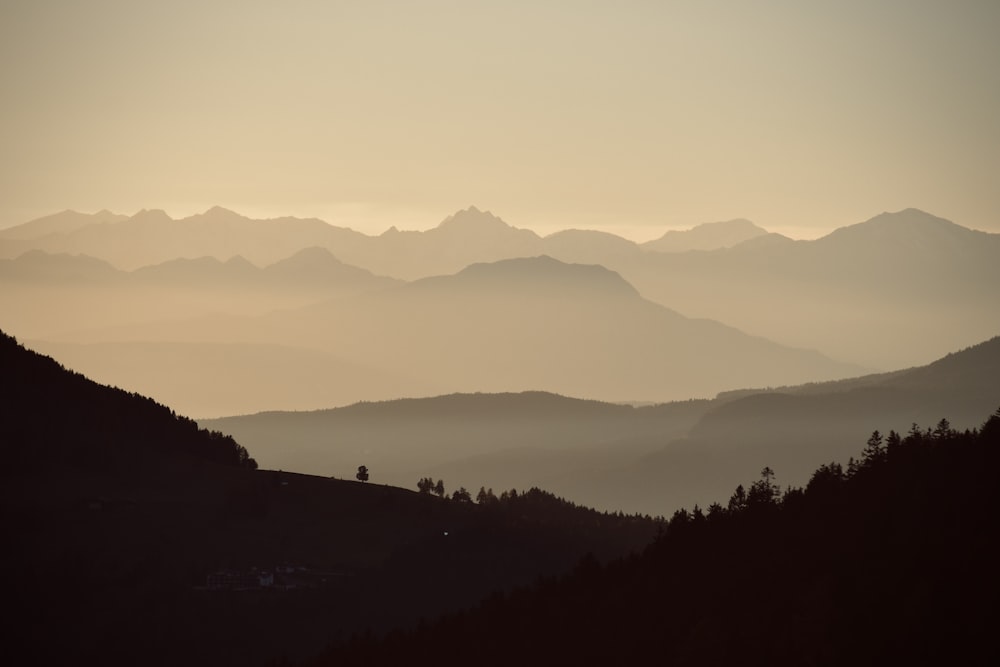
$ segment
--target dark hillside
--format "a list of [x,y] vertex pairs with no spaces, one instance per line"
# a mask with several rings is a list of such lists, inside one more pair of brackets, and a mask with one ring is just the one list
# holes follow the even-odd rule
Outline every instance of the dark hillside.
[[52,359],[24,349],[15,339],[0,331],[0,366],[3,370],[3,380],[0,384],[0,447],[6,462],[0,475],[20,473],[26,469],[36,471],[67,468],[93,468],[165,457],[179,456],[224,465],[255,469],[256,464],[246,450],[229,437],[199,428],[195,421],[175,415],[171,410],[146,397],[97,384],[81,375],[69,372]]
[[804,488],[780,492],[768,467],[750,487],[739,487],[727,504],[676,513],[664,533],[641,555],[604,565],[584,558],[572,575],[484,601],[474,611],[451,615],[411,633],[395,633],[379,641],[364,637],[331,646],[317,665],[401,664],[414,656],[446,655],[455,664],[508,665],[527,660],[533,664],[794,665],[995,665],[1000,657],[995,635],[1000,577],[998,573],[996,469],[1000,460],[1000,410],[978,431],[955,432],[943,419],[934,429],[915,429],[907,436],[872,437],[856,465],[823,465]]
[[12,573],[4,594],[17,613],[4,648],[22,664],[261,664],[284,655],[298,659],[317,653],[330,638],[362,630],[414,625],[417,620],[473,604],[490,593],[568,570],[583,552],[609,559],[645,546],[656,533],[657,523],[647,518],[606,515],[574,506],[537,491],[496,496],[484,491],[481,505],[468,498],[449,500],[377,484],[255,469],[247,453],[228,436],[198,430],[191,421],[146,398],[96,384],[3,337],[0,383],[4,464],[0,514],[10,546],[0,557],[2,571]]

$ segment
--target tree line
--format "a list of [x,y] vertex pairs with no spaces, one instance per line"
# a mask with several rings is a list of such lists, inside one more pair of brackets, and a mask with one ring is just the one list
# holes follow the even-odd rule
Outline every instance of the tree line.
[[101,385],[80,374],[68,370],[51,358],[26,349],[13,338],[0,330],[0,402],[4,412],[0,424],[0,446],[6,459],[5,472],[9,474],[32,469],[47,469],[55,466],[102,467],[130,460],[182,455],[198,460],[228,466],[256,469],[257,464],[248,451],[231,437],[220,432],[201,429],[194,420],[177,414],[150,398],[118,388]]
[[474,609],[452,614],[408,631],[396,631],[381,637],[362,636],[331,646],[315,664],[399,664],[420,655],[447,655],[450,662],[501,666],[525,661],[535,664],[623,664],[638,661],[677,665],[771,665],[1000,664],[1000,650],[993,638],[999,615],[995,603],[1000,590],[998,570],[996,472],[1000,463],[1000,409],[978,429],[955,431],[945,419],[928,429],[914,425],[907,434],[873,432],[856,459],[819,466],[804,487],[780,488],[775,470],[765,466],[758,480],[737,488],[726,503],[677,510],[643,553],[604,564],[586,556],[568,576],[540,580],[535,585],[490,597]]

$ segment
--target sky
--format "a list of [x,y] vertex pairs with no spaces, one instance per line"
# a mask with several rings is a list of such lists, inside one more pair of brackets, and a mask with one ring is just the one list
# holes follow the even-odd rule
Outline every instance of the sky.
[[128,213],[158,207],[179,218],[219,205],[253,217],[316,217],[373,234],[390,227],[425,230],[470,204],[491,211],[513,225],[544,232],[573,227],[603,229],[644,241],[670,229],[741,217],[803,239],[880,214],[913,206],[973,228],[1000,233],[1000,3],[995,0],[685,1],[476,1],[196,0],[0,0],[0,228],[66,209]]

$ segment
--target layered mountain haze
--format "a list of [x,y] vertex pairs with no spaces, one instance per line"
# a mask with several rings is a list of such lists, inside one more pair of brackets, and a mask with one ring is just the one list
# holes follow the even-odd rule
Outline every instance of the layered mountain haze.
[[731,247],[768,234],[766,230],[745,219],[735,219],[728,221],[702,224],[686,231],[670,230],[659,238],[642,244],[643,249],[662,252],[684,252],[692,250],[712,250]]
[[[858,447],[876,428],[906,433],[916,424],[926,427],[948,416],[954,429],[973,428],[1000,403],[1000,341],[997,337],[922,367],[828,383],[814,383],[777,389],[728,392],[713,400],[685,401],[642,407],[598,403],[541,393],[452,395],[416,400],[381,402],[315,412],[272,412],[200,422],[205,426],[237,435],[266,466],[334,474],[354,461],[364,459],[391,483],[404,485],[425,476],[441,477],[452,487],[543,487],[571,500],[602,509],[666,515],[678,506],[706,505],[729,494],[736,485],[754,477],[765,464],[773,468],[781,485],[804,485],[817,466],[856,455]],[[815,431],[804,441],[801,428],[808,423]]]
[[[770,386],[857,375],[860,367],[835,362],[816,352],[786,348],[709,320],[692,320],[643,298],[617,274],[599,266],[566,264],[545,256],[473,265],[456,274],[423,279],[408,284],[254,317],[215,317],[118,326],[74,336],[76,341],[119,343],[243,344],[298,347],[376,370],[357,397],[386,399],[410,394],[415,387],[436,387],[439,392],[514,392],[532,389],[612,401],[661,401],[713,396],[720,391],[744,386]],[[105,364],[107,347],[85,345],[63,350],[83,370],[102,380],[165,398],[163,358],[152,346],[148,357],[133,357],[128,378]],[[245,360],[259,369],[261,383],[243,387],[248,399],[243,412],[259,409],[260,399],[252,396],[258,388],[282,386],[265,361]],[[343,395],[354,382],[354,376],[330,375],[326,394]],[[189,398],[177,406],[197,416],[217,416],[221,406],[192,403]],[[197,383],[206,388],[229,382],[217,373],[198,373]],[[385,382],[380,394],[373,389],[381,375],[408,378],[410,382]],[[219,387],[218,393],[230,407],[233,399]],[[42,341],[32,341],[41,349],[56,353]]]
[[733,247],[709,252],[644,254],[639,263],[607,265],[618,271],[648,299],[670,305],[689,316],[719,319],[748,332],[790,345],[814,347],[834,357],[885,370],[927,363],[949,352],[990,337],[1000,330],[1000,310],[995,307],[995,286],[1000,284],[1000,235],[971,230],[912,208],[896,213],[884,213],[868,221],[840,229],[815,241],[796,241],[765,235]]
[[452,664],[499,665],[855,666],[1000,665],[995,478],[1000,448],[1000,84],[1000,2],[391,2],[65,2],[0,1],[0,453],[0,521],[9,544],[0,554],[9,617],[3,648],[10,664],[168,667]]
[[0,231],[0,257],[14,258],[29,248],[54,253],[83,254],[101,258],[126,271],[179,258],[194,259],[208,255],[223,260],[238,255],[260,266],[274,263],[304,248],[323,247],[345,262],[381,274],[407,280],[457,272],[469,264],[545,254],[570,262],[606,264],[613,258],[634,258],[649,249],[677,252],[694,249],[707,250],[729,247],[767,232],[745,220],[701,224],[687,231],[668,231],[663,238],[640,245],[614,234],[589,230],[569,229],[542,237],[530,230],[516,228],[490,212],[472,206],[445,218],[437,227],[424,231],[401,231],[394,226],[378,236],[371,236],[313,219],[283,218],[255,220],[220,207],[175,221],[162,210],[143,210],[130,217],[102,212],[91,216],[68,211]]
[[39,249],[51,253],[84,254],[100,258],[125,271],[180,258],[193,259],[209,256],[225,260],[238,254],[258,266],[272,264],[308,247],[340,247],[342,256],[350,256],[353,248],[361,246],[372,238],[345,228],[335,227],[317,219],[283,218],[264,220],[253,220],[221,207],[214,207],[202,213],[174,221],[163,210],[143,210],[130,217],[70,228],[58,233],[49,233],[51,225],[45,218],[19,226],[15,237],[0,236],[0,257],[14,258],[29,249]]
[[[736,392],[721,395],[707,409],[686,436],[614,470],[606,469],[591,478],[576,480],[588,493],[588,501],[599,507],[610,501],[627,508],[643,507],[654,497],[669,505],[680,503],[706,505],[740,480],[750,478],[765,460],[777,473],[782,484],[802,485],[817,466],[854,455],[845,447],[849,441],[862,441],[879,428],[885,437],[891,428],[901,434],[931,426],[946,417],[957,430],[976,428],[982,419],[976,415],[995,410],[1000,403],[1000,336],[949,355],[926,366],[832,383],[816,383],[764,392]],[[815,430],[808,440],[802,440],[800,428],[807,424]]]
[[[1000,325],[991,285],[1000,284],[1000,236],[973,231],[914,209],[881,215],[813,241],[792,241],[740,220],[702,225],[661,238],[676,240],[673,252],[660,252],[604,232],[571,229],[543,237],[473,207],[456,213],[426,232],[390,230],[376,238],[309,219],[252,220],[218,207],[196,216],[174,221],[161,211],[144,211],[126,220],[112,214],[61,214],[23,225],[0,237],[0,254],[23,249],[15,258],[0,260],[0,299],[6,327],[41,346],[59,343],[73,363],[98,378],[168,399],[187,396],[178,407],[199,416],[282,408],[317,408],[357,401],[452,392],[540,390],[612,401],[659,401],[711,396],[726,390],[816,381],[920,364],[994,335]],[[277,369],[293,348],[296,368],[311,357],[315,368],[346,369],[299,385],[317,388],[313,400],[265,404],[291,376]],[[216,364],[214,377],[202,378],[205,357],[233,342],[262,348],[258,360],[244,348],[219,356],[240,367]],[[109,263],[120,256],[163,260],[126,271]],[[203,391],[185,392],[180,383],[165,384],[183,368]],[[131,343],[128,364],[110,362],[113,343]],[[242,405],[225,376],[250,378]],[[680,251],[676,243],[683,243],[716,249]],[[297,386],[284,394],[304,399],[307,392]],[[417,278],[410,285],[390,276]]]
[[[598,264],[617,272],[646,298],[691,317],[712,319],[786,345],[818,350],[836,359],[883,370],[923,363],[992,335],[1000,326],[990,287],[1000,283],[1000,235],[974,231],[914,209],[885,213],[812,241],[793,241],[742,220],[703,224],[684,232],[670,231],[658,240],[641,245],[602,231],[568,230],[545,236],[511,226],[495,215],[472,207],[454,214],[428,231],[400,231],[395,228],[374,237],[312,219],[282,218],[257,221],[217,207],[195,216],[173,221],[163,211],[145,211],[123,220],[120,216],[65,214],[29,223],[0,234],[0,257],[15,258],[30,250],[89,255],[127,270],[184,258],[214,257],[224,262],[237,255],[258,266],[271,265],[307,248],[324,248],[341,262],[383,276],[406,280],[457,273],[470,264],[547,255],[564,262]],[[898,337],[899,331],[920,330],[921,336]]]
[[341,263],[323,248],[307,248],[261,269],[239,255],[223,261],[207,256],[191,259],[177,259],[124,272],[103,261],[85,255],[51,254],[33,249],[12,260],[0,260],[0,280],[5,288],[0,294],[0,305],[8,321],[22,336],[87,342],[95,340],[86,330],[215,315],[259,315],[279,309],[306,305],[324,299],[351,295],[398,285],[402,282]]
[[710,407],[711,401],[686,401],[657,406],[636,407],[576,399],[543,392],[454,394],[427,398],[364,403],[328,410],[304,412],[272,412],[202,421],[203,425],[237,434],[241,441],[253,442],[255,455],[264,466],[334,475],[362,459],[388,483],[408,486],[424,475],[444,479],[450,488],[486,486],[500,491],[512,488],[556,488],[568,498],[587,503],[589,495],[571,480],[617,468],[686,434]]

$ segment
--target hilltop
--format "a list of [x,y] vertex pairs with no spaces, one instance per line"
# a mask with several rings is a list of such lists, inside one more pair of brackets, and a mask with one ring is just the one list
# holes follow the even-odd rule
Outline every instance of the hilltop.
[[815,470],[806,486],[781,490],[766,467],[759,479],[705,508],[676,511],[664,533],[639,556],[603,565],[586,558],[567,576],[483,601],[476,608],[450,615],[416,629],[379,638],[357,636],[331,645],[313,665],[398,664],[417,654],[447,653],[452,661],[505,666],[526,656],[541,664],[626,664],[651,660],[678,665],[878,665],[900,662],[910,665],[991,664],[999,657],[992,634],[998,615],[994,603],[1000,584],[994,565],[999,553],[991,528],[996,520],[995,474],[1000,450],[1000,410],[976,431],[957,431],[941,420],[935,428],[914,428],[907,436],[872,434],[856,464],[829,463]]
[[[498,492],[481,505],[460,498],[448,500],[378,483],[379,470],[372,469],[372,484],[352,480],[358,463],[343,471],[340,479],[258,469],[248,452],[227,435],[204,429],[149,399],[95,383],[22,346],[5,334],[0,342],[3,454],[2,516],[15,549],[4,554],[0,566],[19,575],[8,586],[7,597],[18,609],[8,650],[30,664],[59,664],[71,659],[101,664],[261,664],[284,655],[303,657],[319,650],[334,628],[343,633],[403,625],[475,602],[491,592],[568,570],[583,552],[610,558],[642,547],[656,533],[657,523],[649,518],[607,515],[573,505],[538,490]],[[255,584],[251,591],[205,590],[212,573],[284,572],[283,567],[299,572],[295,590]]]

